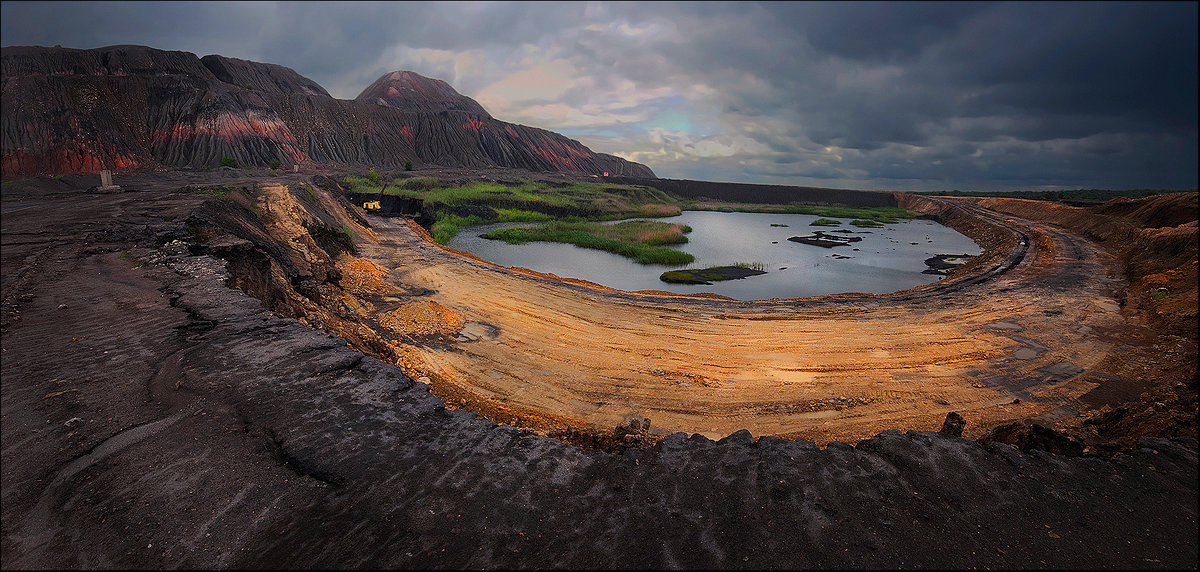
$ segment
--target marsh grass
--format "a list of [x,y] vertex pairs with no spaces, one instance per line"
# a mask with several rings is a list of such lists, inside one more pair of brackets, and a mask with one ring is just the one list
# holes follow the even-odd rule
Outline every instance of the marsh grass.
[[430,233],[436,242],[443,245],[447,244],[455,237],[462,227],[475,226],[489,222],[476,215],[472,215],[464,217],[447,213],[441,213],[442,215],[430,226]]
[[436,242],[444,245],[450,242],[462,228],[486,224],[520,222],[542,222],[554,220],[553,216],[544,213],[514,209],[495,209],[498,215],[496,219],[486,220],[476,215],[472,215],[465,217],[446,212],[440,212],[438,218],[430,227],[430,232]]
[[[352,193],[379,193],[420,200],[435,213],[436,220],[430,226],[430,233],[438,243],[446,244],[464,227],[490,223],[601,220],[615,220],[633,217],[666,217],[680,214],[679,200],[667,193],[643,186],[610,184],[586,181],[555,184],[525,180],[508,184],[485,181],[473,181],[456,185],[445,185],[434,177],[396,179],[389,183],[369,177],[348,176],[344,179]],[[447,208],[466,205],[487,206],[496,211],[498,218],[485,220],[477,216],[463,217],[449,213]]]
[[764,263],[758,262],[738,262],[733,264],[734,267],[741,268],[757,270],[761,271],[765,269]]
[[864,228],[883,228],[884,224],[873,220],[859,219],[855,219],[857,220],[852,220],[849,224],[857,227]]
[[554,220],[553,216],[548,214],[539,212],[519,209],[505,208],[494,209],[498,215],[498,219],[490,222],[542,222]]
[[810,226],[840,226],[841,222],[837,220],[828,218],[819,218],[810,223]]
[[[740,262],[727,266],[718,266],[701,269],[688,269],[667,271],[660,275],[660,280],[670,283],[697,284],[711,284],[711,282],[738,279],[758,274],[765,274],[764,265],[759,262]],[[753,272],[738,272],[737,269],[755,271]]]
[[[880,223],[895,223],[900,219],[917,217],[918,213],[903,209],[882,207],[860,208],[722,203],[705,203],[684,200],[672,194],[646,186],[584,181],[555,183],[524,180],[513,182],[472,181],[460,184],[447,184],[434,177],[399,178],[387,182],[369,172],[368,176],[348,176],[344,180],[352,193],[378,193],[421,200],[427,212],[432,212],[435,220],[429,227],[431,234],[438,243],[447,244],[462,228],[490,223],[556,221],[571,224],[586,221],[603,221],[642,217],[666,217],[679,215],[683,209],[734,212],[790,213],[876,221]],[[565,242],[623,254],[647,263],[684,264],[691,261],[674,262],[690,255],[667,249],[667,253],[647,253],[644,249],[661,245],[686,242],[686,238],[673,232],[663,235],[645,234],[632,241],[626,236],[609,236],[614,230],[592,229],[584,232],[594,238],[569,235],[567,229],[553,231],[539,230],[539,236],[557,236]],[[497,212],[497,218],[486,220],[478,216],[463,217],[449,213],[450,207],[467,206],[488,206]],[[530,237],[529,231],[512,230],[511,237]],[[610,240],[623,245],[599,246],[598,239]],[[608,226],[619,228],[624,223]],[[538,239],[517,239],[525,242]],[[680,233],[690,232],[690,227]]]
[[475,205],[489,206],[495,209],[516,209],[538,212],[546,210],[557,212],[576,209],[581,216],[627,218],[632,216],[661,217],[677,215],[681,212],[676,198],[666,193],[646,186],[609,184],[589,182],[573,182],[555,185],[527,180],[511,184],[482,181],[473,181],[458,185],[444,185],[432,178],[398,179],[386,185],[372,182],[369,178],[347,176],[346,180],[354,192],[380,192],[384,194],[420,199],[429,204],[439,204],[452,206]]
[[660,245],[686,243],[684,225],[651,221],[627,221],[610,225],[588,222],[553,221],[539,226],[531,227],[498,229],[483,235],[486,239],[502,240],[511,244],[523,244],[534,241],[567,243],[586,248],[606,251],[630,258],[641,264],[655,264],[680,265],[692,262],[695,258],[691,254],[668,248]]

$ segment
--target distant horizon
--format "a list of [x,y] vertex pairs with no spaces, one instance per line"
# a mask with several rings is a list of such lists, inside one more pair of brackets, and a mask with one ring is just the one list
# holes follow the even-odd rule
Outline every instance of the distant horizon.
[[[915,192],[957,189],[984,192],[1090,189],[1194,189],[1200,186],[1197,134],[1197,4],[1193,2],[984,3],[565,3],[430,3],[417,6],[379,3],[232,2],[228,3],[32,2],[5,0],[0,27],[3,46],[59,46],[83,50],[124,44],[282,65],[319,84],[337,99],[351,99],[386,72],[409,71],[444,81],[501,120],[557,132],[600,152],[644,164],[662,178]],[[322,22],[321,34],[305,33],[310,22]]]

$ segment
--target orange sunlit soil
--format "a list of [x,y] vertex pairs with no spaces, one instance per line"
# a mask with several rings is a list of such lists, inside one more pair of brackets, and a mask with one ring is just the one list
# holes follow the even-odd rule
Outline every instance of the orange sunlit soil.
[[[1075,414],[1079,398],[1111,379],[1123,353],[1145,327],[1116,298],[1124,287],[1110,255],[1080,237],[964,203],[985,253],[964,270],[937,283],[887,295],[843,295],[793,300],[744,302],[727,299],[624,292],[526,270],[506,268],[433,244],[422,229],[404,218],[371,218],[376,239],[359,243],[359,257],[342,257],[343,282],[356,292],[396,351],[396,362],[413,377],[427,382],[452,407],[470,408],[496,420],[551,434],[570,429],[603,433],[634,416],[650,418],[654,433],[688,432],[719,438],[743,428],[754,434],[853,443],[888,429],[937,430],[948,412],[957,411],[967,420],[966,437],[977,437],[988,428],[1011,420],[1030,419],[1048,424]],[[922,199],[909,208],[945,208],[948,203]]]

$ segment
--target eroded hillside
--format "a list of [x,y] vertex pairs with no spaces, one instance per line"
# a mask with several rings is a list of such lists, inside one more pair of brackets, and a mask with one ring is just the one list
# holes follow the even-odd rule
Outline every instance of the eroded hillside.
[[[20,46],[3,48],[3,102],[1,118],[4,177],[96,173],[105,168],[125,172],[182,168],[212,168],[229,158],[244,166],[266,166],[277,160],[285,170],[296,164],[329,163],[399,169],[409,164],[451,167],[502,167],[583,174],[655,177],[650,168],[610,155],[594,152],[578,142],[553,132],[498,120],[439,80],[404,71],[386,75],[375,85],[387,84],[378,95],[370,87],[356,100],[333,99],[321,86],[286,67],[212,55],[201,58],[187,52],[158,50],[143,46],[113,46],[88,50]],[[455,106],[438,105],[438,101],[470,102]],[[425,101],[436,93],[442,99]],[[389,100],[389,88],[398,95]]]

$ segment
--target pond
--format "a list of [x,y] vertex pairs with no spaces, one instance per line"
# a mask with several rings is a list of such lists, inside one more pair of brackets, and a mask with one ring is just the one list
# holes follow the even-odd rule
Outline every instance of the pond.
[[[659,280],[660,273],[684,266],[642,265],[616,254],[559,243],[533,242],[521,245],[481,238],[482,234],[497,228],[528,225],[508,223],[465,228],[447,245],[504,266],[519,266],[564,277],[582,279],[626,291],[661,290],[679,293],[711,292],[742,300],[803,297],[850,292],[883,294],[934,282],[943,276],[922,273],[929,268],[924,261],[936,255],[978,255],[981,249],[969,238],[936,222],[918,219],[885,225],[881,228],[856,228],[843,218],[839,227],[809,226],[820,217],[813,215],[686,211],[679,216],[654,220],[685,224],[692,227],[688,243],[672,247],[695,255],[695,261],[685,268],[703,268],[741,263],[760,264],[767,274],[703,285],[673,284]],[[846,245],[829,248],[788,241],[788,237],[812,235],[816,231],[863,239]]]

